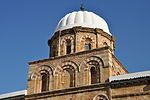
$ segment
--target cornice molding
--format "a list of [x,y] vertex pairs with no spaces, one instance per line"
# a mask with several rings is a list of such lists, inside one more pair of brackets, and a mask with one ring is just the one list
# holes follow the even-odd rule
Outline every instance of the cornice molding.
[[46,59],[36,60],[38,61],[33,61],[28,63],[29,65],[33,64],[37,64],[38,63],[52,60],[57,59],[66,58],[67,57],[79,55],[93,52],[97,51],[101,51],[108,50],[112,51],[111,47],[107,46],[107,47],[98,48],[85,51],[73,53],[71,54],[69,54],[62,56],[51,57]]

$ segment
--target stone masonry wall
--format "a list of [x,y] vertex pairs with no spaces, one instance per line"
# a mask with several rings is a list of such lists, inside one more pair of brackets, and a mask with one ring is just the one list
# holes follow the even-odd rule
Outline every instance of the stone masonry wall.
[[112,89],[112,97],[113,99],[111,100],[150,100],[150,85],[146,84],[142,85],[138,85],[132,86],[128,86],[117,88]]
[[56,58],[42,60],[30,62],[29,72],[28,77],[28,94],[39,93],[41,92],[41,81],[39,71],[42,70],[48,70],[51,76],[50,77],[50,85],[49,90],[54,90],[59,89],[70,88],[65,86],[69,83],[69,79],[67,83],[67,80],[63,81],[63,74],[62,76],[63,70],[63,66],[73,66],[75,70],[75,85],[74,87],[82,86],[91,84],[90,82],[91,80],[89,74],[90,76],[90,69],[87,63],[89,61],[97,61],[100,65],[100,83],[105,83],[108,79],[110,77],[109,60],[110,59],[109,56],[110,51],[108,47],[104,47],[104,48],[92,50],[87,53],[88,52],[81,52],[77,54],[73,54],[60,57],[54,57]]

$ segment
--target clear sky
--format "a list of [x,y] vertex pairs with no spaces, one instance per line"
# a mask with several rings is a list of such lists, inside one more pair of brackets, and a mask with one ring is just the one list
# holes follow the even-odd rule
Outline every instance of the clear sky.
[[116,49],[115,54],[116,56],[129,72],[136,72],[150,70],[150,9],[150,0],[0,0],[0,94],[10,92],[26,89],[27,87],[28,63],[28,62],[40,59],[48,58],[49,53],[49,49],[47,44],[47,40],[51,37],[58,22],[63,16],[70,12],[78,11],[81,3],[84,3],[85,7],[87,11],[91,11],[99,15],[105,19],[109,25],[110,32],[116,37]]

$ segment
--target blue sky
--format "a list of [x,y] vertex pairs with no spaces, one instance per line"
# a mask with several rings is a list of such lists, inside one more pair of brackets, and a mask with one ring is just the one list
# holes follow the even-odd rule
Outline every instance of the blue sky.
[[105,19],[109,25],[110,32],[115,36],[116,40],[116,48],[115,55],[121,62],[129,72],[136,72],[150,70],[150,36],[150,8],[149,3],[150,5],[150,0],[0,0],[0,69],[0,94],[10,92],[26,89],[27,86],[28,62],[35,60],[41,59],[48,58],[49,53],[49,49],[47,44],[47,40],[51,37],[58,22],[63,16],[70,12],[78,11],[81,3],[84,3],[85,7],[87,11],[91,11],[99,15]]

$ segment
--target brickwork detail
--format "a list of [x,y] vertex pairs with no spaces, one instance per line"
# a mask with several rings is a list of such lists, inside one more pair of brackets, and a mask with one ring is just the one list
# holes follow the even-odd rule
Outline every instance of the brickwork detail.
[[[75,27],[73,28],[57,32],[52,36],[48,43],[51,49],[50,52],[50,58],[36,61],[30,62],[28,85],[28,95],[26,100],[35,100],[33,99],[41,100],[39,99],[46,100],[111,100],[115,99],[122,94],[118,94],[115,89],[111,89],[111,86],[108,80],[110,76],[112,76],[129,73],[122,65],[114,56],[114,38],[107,33],[100,29],[96,29],[81,27]],[[41,82],[46,82],[42,75],[45,75],[44,77],[47,77],[44,73],[48,74],[48,82],[49,83],[45,85],[49,88],[48,89],[43,86]],[[117,89],[117,91],[121,91],[121,89]]]
[[114,52],[114,38],[107,33],[106,33],[102,31],[95,31],[94,29],[90,28],[78,27],[74,27],[76,28],[73,28],[61,31],[55,33],[53,37],[49,40],[49,45],[51,50],[50,54],[52,57],[56,56],[60,56],[65,55],[67,54],[66,49],[67,46],[66,41],[69,40],[71,41],[71,52],[69,53],[74,53],[83,51],[87,50],[85,48],[86,43],[87,45],[87,41],[88,39],[88,44],[92,45],[91,46],[90,49],[94,49],[103,47],[108,46],[110,46],[111,47],[113,51],[111,52]]

